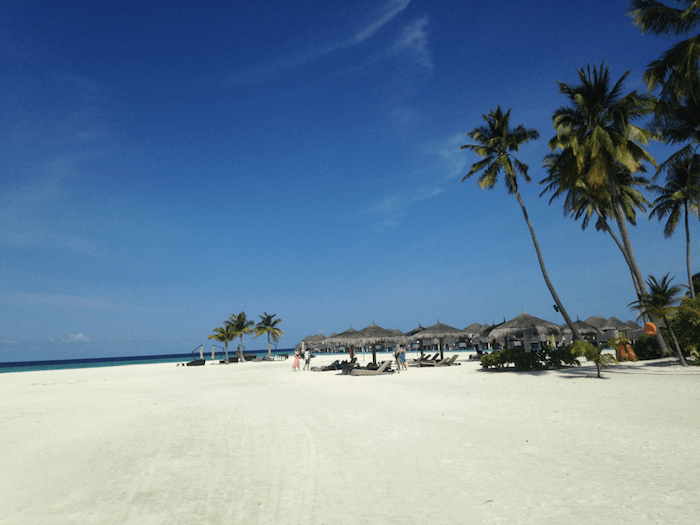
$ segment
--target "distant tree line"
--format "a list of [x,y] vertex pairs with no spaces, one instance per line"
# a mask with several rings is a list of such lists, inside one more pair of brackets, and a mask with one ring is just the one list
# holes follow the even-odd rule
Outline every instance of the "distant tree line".
[[256,324],[253,320],[249,320],[244,310],[237,314],[232,314],[228,319],[223,322],[222,326],[214,329],[212,334],[208,336],[208,339],[218,341],[224,343],[226,360],[229,360],[228,346],[230,342],[240,337],[240,343],[237,349],[238,362],[245,362],[243,354],[243,336],[247,334],[253,333],[253,339],[263,335],[267,335],[268,343],[268,352],[267,357],[271,358],[271,346],[272,342],[277,343],[279,339],[284,333],[277,325],[282,321],[279,318],[275,319],[276,314],[269,314],[266,312],[260,316],[260,321]]

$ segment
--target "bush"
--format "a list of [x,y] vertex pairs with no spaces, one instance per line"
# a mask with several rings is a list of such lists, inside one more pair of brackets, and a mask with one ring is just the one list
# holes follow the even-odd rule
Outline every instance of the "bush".
[[657,342],[655,338],[647,335],[642,335],[642,337],[633,344],[633,349],[639,360],[646,360],[657,359],[661,357],[661,353]]
[[493,368],[500,369],[513,364],[516,369],[526,371],[560,368],[564,366],[577,366],[579,364],[575,357],[568,348],[553,348],[549,347],[544,349],[531,352],[526,352],[521,348],[506,348],[481,357],[481,365],[483,369]]

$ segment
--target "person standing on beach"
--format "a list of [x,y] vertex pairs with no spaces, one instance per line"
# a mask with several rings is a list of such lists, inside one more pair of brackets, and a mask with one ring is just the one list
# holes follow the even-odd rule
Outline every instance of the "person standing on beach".
[[397,369],[397,372],[400,373],[401,369],[401,352],[402,348],[401,345],[398,345],[395,352],[395,357]]
[[407,370],[406,357],[406,350],[403,346],[399,346],[399,354],[400,366],[405,370]]
[[304,357],[305,363],[303,370],[310,370],[310,366],[311,352],[309,351],[308,353],[307,351]]
[[295,356],[292,368],[294,370],[292,371],[301,369],[300,368],[300,357],[298,352],[295,352]]

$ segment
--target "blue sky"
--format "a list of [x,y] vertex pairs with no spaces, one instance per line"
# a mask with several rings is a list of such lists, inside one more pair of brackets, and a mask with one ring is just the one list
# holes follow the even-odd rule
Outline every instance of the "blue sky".
[[[521,190],[537,232],[552,281],[571,316],[634,318],[627,306],[635,297],[628,271],[612,240],[563,216],[561,205],[539,197],[546,143],[553,135],[551,113],[566,100],[557,93],[556,81],[577,82],[576,68],[605,60],[616,78],[631,69],[627,89],[644,89],[640,79],[646,65],[670,45],[670,41],[640,34],[625,15],[626,0],[556,1],[336,1],[258,2],[251,6],[236,2],[61,2],[9,0],[0,5],[0,245],[0,361],[190,351],[230,315],[244,310],[255,321],[262,312],[276,313],[285,334],[279,346],[291,347],[307,335],[357,329],[372,323],[405,331],[439,321],[462,328],[474,322],[493,323],[526,312],[562,324],[545,286],[521,211],[500,180],[494,191],[480,191],[475,180],[459,181],[477,157],[458,148],[491,107],[513,108],[511,121],[538,129],[542,138],[521,149],[534,182]],[[663,238],[662,225],[641,216],[631,236],[644,275],[670,273],[684,283],[684,247],[682,231],[671,240]],[[245,338],[246,349],[266,348],[264,340]],[[654,144],[651,151],[662,161],[670,151]]]

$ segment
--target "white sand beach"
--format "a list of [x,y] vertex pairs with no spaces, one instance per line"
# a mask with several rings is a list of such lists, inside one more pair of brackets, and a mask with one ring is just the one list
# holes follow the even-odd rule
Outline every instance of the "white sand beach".
[[[464,354],[458,367],[410,369],[404,373],[378,377],[340,376],[338,372],[292,372],[290,361],[183,367],[167,364],[0,374],[0,474],[0,522],[4,524],[439,524],[697,524],[700,511],[698,476],[700,469],[700,368],[681,369],[670,360],[619,365],[603,372],[604,379],[596,379],[594,368],[532,373],[484,372]],[[320,356],[312,364],[328,364],[337,357]]]

